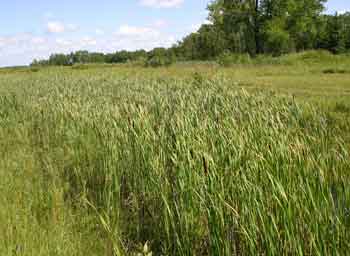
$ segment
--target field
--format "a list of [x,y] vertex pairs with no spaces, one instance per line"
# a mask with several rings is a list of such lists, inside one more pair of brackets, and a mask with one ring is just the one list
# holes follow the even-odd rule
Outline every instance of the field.
[[271,62],[236,65],[224,68],[212,63],[179,63],[167,68],[144,68],[125,65],[94,65],[66,67],[0,69],[0,255],[175,255],[346,255],[350,250],[350,61],[347,56],[320,59],[313,53],[289,56],[277,63]]

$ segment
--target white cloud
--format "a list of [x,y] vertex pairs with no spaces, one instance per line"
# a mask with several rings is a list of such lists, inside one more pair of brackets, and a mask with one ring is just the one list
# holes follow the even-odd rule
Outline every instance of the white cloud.
[[46,42],[46,39],[42,37],[33,37],[32,39],[31,37],[31,42],[34,44],[38,45],[43,44]]
[[47,31],[50,33],[61,33],[65,32],[66,29],[65,28],[64,24],[60,22],[48,22],[47,25]]
[[78,30],[78,26],[74,24],[67,24],[67,25],[61,22],[57,21],[51,21],[47,23],[47,32],[52,33],[59,33],[70,32]]
[[200,29],[202,25],[209,25],[213,23],[208,20],[205,20],[205,21],[190,25],[187,29],[187,32],[196,32]]
[[149,27],[141,27],[125,25],[121,25],[116,35],[118,36],[135,37],[147,37],[147,38],[151,37],[155,37],[159,36],[160,32],[157,30],[153,28]]
[[168,22],[164,20],[160,19],[156,20],[155,20],[153,24],[154,27],[161,28],[166,27],[168,24]]
[[77,25],[73,24],[68,24],[66,27],[68,31],[77,31],[79,28]]
[[176,41],[174,37],[161,32],[153,26],[146,27],[142,27],[126,25],[121,25],[117,32],[113,34],[112,38],[107,39],[108,43],[106,45],[107,51],[115,51],[115,49],[122,49],[131,50],[142,49],[149,50],[156,47],[168,47],[175,43]]
[[344,10],[340,10],[339,9],[338,14],[342,15],[348,13],[349,11],[350,10],[342,9]]
[[54,41],[58,44],[57,45],[65,47],[66,46],[71,46],[72,44],[72,42],[68,40],[60,38],[59,38]]
[[91,37],[83,37],[81,40],[81,45],[84,46],[93,46],[97,45],[97,40]]
[[[126,24],[119,27],[115,33],[108,34],[107,32],[97,30],[86,36],[81,36],[74,34],[66,34],[62,32],[50,34],[35,35],[33,34],[18,34],[10,36],[0,36],[0,66],[23,65],[29,64],[34,59],[47,59],[52,53],[68,53],[79,50],[86,50],[94,52],[114,52],[118,50],[133,50],[142,49],[149,50],[158,47],[169,47],[176,42],[176,38],[173,36],[157,29],[156,24],[148,26],[134,26]],[[59,26],[55,27],[55,31],[68,31],[68,26],[63,24],[64,30]]]
[[197,32],[200,28],[202,25],[201,23],[196,23],[198,24],[193,24],[189,27],[189,31]]
[[141,5],[146,6],[158,8],[172,8],[181,6],[184,2],[184,0],[141,0],[140,3]]

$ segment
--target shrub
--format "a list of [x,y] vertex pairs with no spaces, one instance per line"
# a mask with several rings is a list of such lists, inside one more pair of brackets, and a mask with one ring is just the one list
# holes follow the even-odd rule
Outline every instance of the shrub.
[[334,108],[335,113],[336,112],[343,113],[350,113],[350,106],[349,106],[342,102],[337,102]]
[[249,54],[242,54],[232,53],[227,51],[220,55],[217,60],[220,65],[226,67],[228,67],[237,64],[250,64],[251,62],[251,58]]
[[310,51],[306,51],[299,54],[300,60],[308,62],[319,62],[328,61],[334,59],[334,54],[333,56],[330,52],[323,50],[314,50]]
[[312,50],[308,51],[305,51],[296,53],[288,54],[281,56],[278,58],[281,64],[287,64],[291,65],[298,64],[302,64],[302,65],[315,63],[332,63],[339,57],[334,55],[327,51],[321,50]]
[[344,74],[349,73],[349,71],[344,69],[330,68],[323,70],[322,73],[327,74]]
[[32,67],[30,68],[30,72],[36,73],[34,72],[38,72],[41,70],[37,67]]
[[146,61],[146,66],[149,67],[155,67],[170,66],[173,62],[172,58],[171,58],[167,56],[156,55],[150,58]]
[[72,69],[77,70],[85,70],[89,69],[89,66],[84,64],[74,64],[72,67]]
[[156,67],[169,66],[175,61],[175,57],[172,52],[164,48],[156,48],[149,52],[147,60],[145,64],[146,67]]
[[129,61],[126,63],[130,66],[141,67],[143,67],[147,65],[147,59],[145,57],[141,57],[134,60],[130,61]]
[[198,72],[194,72],[192,76],[194,85],[199,86],[200,86],[204,83],[205,79],[202,74]]
[[275,57],[271,55],[257,55],[254,60],[254,63],[257,64],[277,65],[284,64],[290,64],[288,63],[290,62],[286,61],[280,57]]

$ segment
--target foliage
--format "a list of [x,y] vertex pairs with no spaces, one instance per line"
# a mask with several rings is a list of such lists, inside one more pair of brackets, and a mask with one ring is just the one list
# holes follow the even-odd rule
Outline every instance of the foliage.
[[163,48],[156,48],[149,52],[147,61],[146,62],[146,66],[155,67],[170,66],[174,61],[174,57],[171,52]]
[[225,67],[228,67],[235,64],[248,64],[252,62],[252,61],[249,54],[240,54],[228,52],[225,52],[219,56],[217,61],[218,61],[219,64]]
[[284,29],[283,25],[278,22],[274,21],[271,21],[271,23],[268,23],[265,31],[265,35],[267,39],[265,43],[265,48],[267,52],[271,53],[275,56],[278,56],[287,53],[292,49],[291,44],[291,38],[287,31]]
[[224,32],[213,25],[205,24],[196,32],[189,35],[184,38],[178,47],[179,47],[179,51],[180,55],[184,56],[188,60],[213,60],[224,51],[227,44],[225,37]]

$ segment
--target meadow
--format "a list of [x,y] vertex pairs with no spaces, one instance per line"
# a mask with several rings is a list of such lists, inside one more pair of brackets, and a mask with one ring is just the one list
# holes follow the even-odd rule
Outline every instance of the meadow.
[[180,63],[164,68],[144,68],[131,65],[94,65],[63,67],[0,69],[0,255],[238,255],[346,255],[350,250],[350,60],[348,56],[321,57],[315,53],[294,54],[278,59],[270,59],[221,67],[214,63]]

